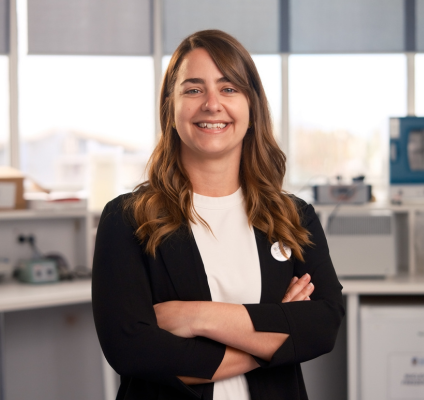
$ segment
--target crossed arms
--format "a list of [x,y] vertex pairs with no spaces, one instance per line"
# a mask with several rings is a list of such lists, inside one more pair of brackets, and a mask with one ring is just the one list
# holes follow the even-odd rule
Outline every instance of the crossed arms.
[[[256,331],[245,307],[241,305],[225,303],[194,301],[187,302],[179,301],[170,301],[157,304],[154,307],[159,327],[181,337],[188,338],[202,336],[227,345],[224,358],[212,378],[212,382],[243,374],[260,366],[251,355],[269,361],[278,348],[282,345],[289,335],[284,333],[274,332],[264,332]],[[300,278],[294,277],[291,282],[282,302],[303,301],[309,300],[314,288],[308,273]],[[193,377],[183,377],[178,377],[186,384],[192,385],[210,382],[210,380]]]

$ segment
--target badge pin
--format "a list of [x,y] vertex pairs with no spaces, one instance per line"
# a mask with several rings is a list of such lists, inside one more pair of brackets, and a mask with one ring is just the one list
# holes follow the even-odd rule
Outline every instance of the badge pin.
[[276,259],[278,261],[283,262],[288,260],[291,256],[292,252],[290,248],[288,246],[284,245],[283,246],[284,250],[287,255],[287,257],[282,253],[280,249],[279,242],[275,242],[272,246],[271,249],[271,253],[275,260]]

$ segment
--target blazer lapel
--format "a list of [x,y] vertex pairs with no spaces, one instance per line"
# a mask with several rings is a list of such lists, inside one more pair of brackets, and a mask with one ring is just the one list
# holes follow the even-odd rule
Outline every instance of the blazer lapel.
[[167,270],[180,300],[185,301],[192,301],[196,300],[211,301],[211,295],[207,280],[207,276],[204,267],[199,251],[192,233],[186,225],[182,225],[177,231],[172,234],[158,247],[161,254]]
[[284,296],[291,279],[293,276],[293,263],[292,259],[282,262],[275,259],[271,253],[271,244],[264,233],[258,229],[254,228],[261,270],[262,286],[260,303],[270,303],[281,302]]

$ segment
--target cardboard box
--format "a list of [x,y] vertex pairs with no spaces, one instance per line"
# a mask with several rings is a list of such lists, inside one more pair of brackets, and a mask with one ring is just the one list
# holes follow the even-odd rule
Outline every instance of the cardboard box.
[[26,205],[23,194],[24,194],[24,189],[23,185],[24,175],[18,170],[11,167],[5,166],[0,166],[0,210],[26,209]]

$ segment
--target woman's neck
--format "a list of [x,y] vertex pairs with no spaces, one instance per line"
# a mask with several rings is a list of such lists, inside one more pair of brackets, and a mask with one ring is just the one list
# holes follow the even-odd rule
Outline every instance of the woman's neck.
[[192,184],[194,193],[206,196],[217,197],[227,196],[236,192],[240,186],[239,175],[240,161],[240,157],[231,157],[223,159],[209,159],[193,157],[183,157],[183,163]]

